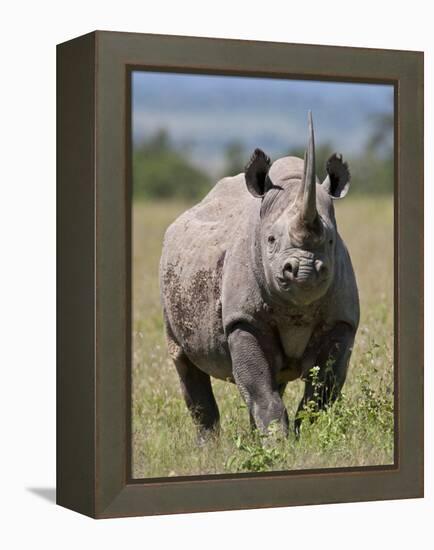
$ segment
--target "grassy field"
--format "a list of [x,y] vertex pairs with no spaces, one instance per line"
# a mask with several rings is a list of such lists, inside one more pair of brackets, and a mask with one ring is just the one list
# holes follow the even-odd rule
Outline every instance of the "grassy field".
[[[202,448],[196,447],[195,430],[181,395],[177,373],[166,352],[158,288],[158,264],[165,227],[189,205],[174,202],[134,204],[133,217],[134,260],[133,271],[133,474],[135,478],[207,474],[392,464],[393,458],[393,206],[391,197],[350,197],[335,204],[339,229],[350,250],[358,282],[361,302],[361,321],[343,395],[339,402],[318,417],[314,424],[304,423],[300,440],[296,441],[293,435],[270,448],[262,448],[257,434],[250,432],[247,411],[235,385],[213,380],[214,390],[221,414],[221,437]],[[303,390],[303,382],[297,381],[288,385],[284,399],[291,422]]]

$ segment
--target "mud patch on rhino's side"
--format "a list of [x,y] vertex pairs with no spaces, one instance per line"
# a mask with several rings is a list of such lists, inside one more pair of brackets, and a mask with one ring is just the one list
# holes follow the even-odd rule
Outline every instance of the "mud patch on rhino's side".
[[[217,263],[216,269],[200,269],[187,281],[179,274],[177,265],[173,264],[168,265],[163,277],[169,316],[172,328],[184,350],[188,352],[197,349],[198,340],[206,334],[211,337],[211,333],[215,330],[216,314],[221,317],[221,277],[224,258],[224,253]],[[220,307],[220,316],[218,312]]]
[[226,254],[225,250],[219,257],[216,265],[215,274],[213,278],[213,294],[215,302],[215,310],[218,317],[221,321],[222,315],[222,282],[224,261]]
[[169,264],[167,267],[163,277],[164,282],[165,300],[168,306],[168,315],[170,319],[173,331],[176,328],[182,327],[182,336],[188,340],[193,332],[193,328],[190,324],[185,316],[186,310],[186,305],[182,285],[181,278],[178,273],[178,266],[175,264]]

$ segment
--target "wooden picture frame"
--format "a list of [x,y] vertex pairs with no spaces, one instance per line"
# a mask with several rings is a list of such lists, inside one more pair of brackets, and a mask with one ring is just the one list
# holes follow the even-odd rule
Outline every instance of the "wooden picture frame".
[[[423,493],[423,53],[415,52],[153,35],[97,31],[58,45],[58,346],[57,379],[57,503],[73,510],[97,518],[421,497]],[[393,84],[395,95],[395,465],[388,466],[280,472],[134,480],[131,475],[131,322],[131,208],[130,75],[135,68],[206,74],[239,75]]]

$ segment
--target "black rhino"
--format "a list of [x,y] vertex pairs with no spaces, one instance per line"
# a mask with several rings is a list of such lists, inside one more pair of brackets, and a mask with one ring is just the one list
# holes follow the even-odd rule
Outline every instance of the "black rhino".
[[[312,118],[310,111],[308,144],[304,160],[288,156],[271,163],[264,151],[256,149],[243,173],[220,180],[201,202],[184,213],[168,228],[165,235],[160,266],[160,287],[169,354],[175,363],[186,403],[199,429],[199,440],[203,441],[219,426],[219,411],[213,394],[210,377],[235,382],[248,407],[251,420],[262,433],[267,433],[270,422],[278,422],[284,432],[288,433],[288,416],[282,401],[282,395],[288,382],[300,378],[305,379],[305,390],[298,411],[313,397],[312,381],[308,374],[313,365],[319,367],[320,393],[317,397],[317,407],[322,408],[336,399],[344,383],[359,319],[358,291],[349,253],[337,230],[333,200],[344,197],[348,191],[350,176],[347,165],[339,154],[332,155],[326,164],[327,177],[321,184],[315,174],[315,151]],[[299,433],[301,419],[295,416],[295,432]]]

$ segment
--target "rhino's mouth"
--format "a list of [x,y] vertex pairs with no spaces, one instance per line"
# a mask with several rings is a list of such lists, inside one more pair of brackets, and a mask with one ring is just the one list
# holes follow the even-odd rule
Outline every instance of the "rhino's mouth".
[[327,288],[326,280],[319,280],[314,273],[310,276],[305,278],[290,281],[283,276],[277,276],[278,289],[278,293],[285,302],[289,302],[301,307],[308,305],[323,296]]
[[308,290],[313,288],[318,285],[318,281],[315,280],[315,277],[311,276],[314,274],[308,274],[303,277],[297,277],[297,279],[290,280],[286,277],[282,276],[277,276],[278,283],[280,288],[286,291],[293,290],[291,289],[299,288],[304,290]]

